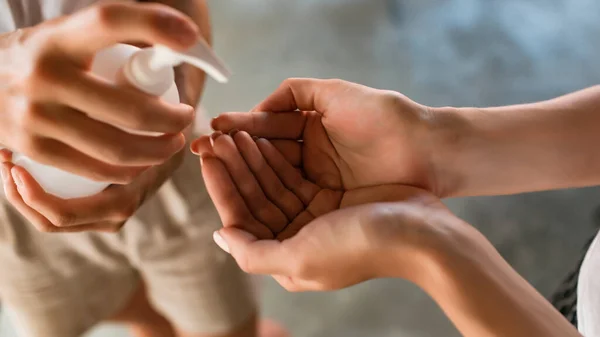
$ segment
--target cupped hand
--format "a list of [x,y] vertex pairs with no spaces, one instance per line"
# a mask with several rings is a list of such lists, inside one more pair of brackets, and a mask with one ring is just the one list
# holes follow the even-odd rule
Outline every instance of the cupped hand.
[[[272,275],[286,288],[294,291],[336,289],[354,284],[375,277],[382,277],[390,263],[416,261],[426,264],[425,251],[435,246],[441,227],[432,226],[430,220],[440,214],[446,214],[447,210],[439,200],[424,190],[402,185],[385,185],[369,187],[347,188],[341,185],[333,188],[332,181],[324,179],[315,182],[292,164],[300,165],[300,156],[285,155],[277,148],[286,149],[285,143],[273,143],[265,139],[252,139],[248,133],[241,131],[232,135],[216,133],[209,137],[203,137],[196,141],[194,149],[201,154],[202,171],[208,191],[216,206],[225,228],[215,233],[215,241],[231,254],[246,272]],[[404,201],[399,204],[391,201]]]
[[[194,120],[194,109],[186,104],[171,105],[158,98],[128,87],[108,82],[95,76],[89,72],[95,53],[118,42],[139,42],[149,44],[163,44],[175,49],[186,49],[198,40],[198,28],[187,16],[171,8],[161,5],[111,1],[87,8],[79,12],[5,35],[0,46],[0,77],[2,81],[0,92],[0,143],[13,151],[20,152],[41,163],[50,165],[95,180],[116,183],[128,183],[148,167],[164,163],[185,146],[185,138],[182,132]],[[164,136],[156,137],[130,134],[122,129],[164,133]]]
[[436,192],[435,174],[431,157],[433,138],[433,133],[427,132],[433,124],[429,108],[414,102],[397,92],[375,89],[340,80],[288,79],[273,93],[249,113],[235,112],[222,114],[214,119],[212,125],[215,130],[226,132],[233,130],[243,130],[255,136],[282,143],[282,153],[301,154],[300,166],[309,179],[325,187],[335,189],[347,189],[384,184],[402,184],[414,186]]

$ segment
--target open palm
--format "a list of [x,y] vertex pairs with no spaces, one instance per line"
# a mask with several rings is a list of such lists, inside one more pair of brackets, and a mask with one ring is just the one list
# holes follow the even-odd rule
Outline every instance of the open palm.
[[[316,179],[304,176],[304,170],[293,166],[300,158],[286,157],[272,142],[265,139],[253,139],[247,132],[241,131],[229,134],[215,133],[210,139],[206,136],[197,141],[197,149],[202,153],[202,170],[208,190],[226,227],[239,227],[262,239],[273,239],[284,240],[293,236],[317,217],[341,208],[370,202],[391,201],[405,196],[398,196],[397,190],[386,186],[367,187],[348,189],[340,183],[342,175],[333,166],[320,170],[316,166],[312,173]],[[331,165],[324,164],[321,168],[326,168]],[[301,152],[304,145],[300,144]]]
[[226,132],[233,130],[243,130],[254,136],[263,137],[273,142],[285,156],[294,159],[300,158],[302,162],[298,164],[310,180],[321,186],[332,189],[353,188],[393,183],[411,185],[434,191],[434,180],[427,148],[429,142],[422,131],[426,128],[428,109],[396,92],[379,90],[340,80],[290,79],[283,82],[279,88],[249,113],[225,113],[214,119],[212,125],[215,130]]

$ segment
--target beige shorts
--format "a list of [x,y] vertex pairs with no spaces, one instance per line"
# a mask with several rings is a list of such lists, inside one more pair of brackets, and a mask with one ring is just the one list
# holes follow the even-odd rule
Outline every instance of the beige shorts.
[[236,327],[251,316],[255,308],[250,281],[237,267],[234,261],[212,242],[212,232],[220,226],[219,218],[205,190],[199,170],[197,158],[189,153],[181,167],[153,198],[147,201],[132,220],[117,234],[95,233],[51,234],[39,232],[2,198],[0,202],[0,298],[14,316],[14,323],[24,336],[63,337],[80,336],[97,323],[117,313],[128,301],[143,279],[148,289],[148,295],[155,308],[178,328],[190,333],[222,333]]

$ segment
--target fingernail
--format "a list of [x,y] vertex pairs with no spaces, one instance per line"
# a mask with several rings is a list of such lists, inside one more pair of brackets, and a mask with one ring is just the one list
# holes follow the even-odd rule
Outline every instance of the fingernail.
[[195,154],[196,155],[200,155],[198,148],[198,146],[199,140],[195,140],[190,144],[190,148],[191,152]]
[[23,184],[20,173],[14,168],[11,171],[13,179],[18,188],[22,187]]
[[198,31],[195,26],[190,24],[181,18],[173,15],[165,13],[160,19],[161,24],[161,28],[167,33],[171,35],[175,38],[180,42],[184,44],[193,44],[198,38]]
[[230,253],[228,244],[226,242],[219,233],[220,232],[216,231],[213,234],[213,239],[216,244],[224,251],[228,253]]
[[215,131],[210,137],[210,143],[214,148],[214,141],[220,136],[224,134],[220,131]]
[[230,137],[234,137],[239,131],[238,129],[234,129],[230,131],[229,134]]
[[256,141],[259,139],[257,136],[252,136],[252,138],[255,142]]

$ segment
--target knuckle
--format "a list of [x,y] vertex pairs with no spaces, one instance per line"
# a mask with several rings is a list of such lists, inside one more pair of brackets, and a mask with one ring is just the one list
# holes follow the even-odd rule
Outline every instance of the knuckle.
[[62,210],[58,212],[56,213],[58,214],[53,215],[50,221],[55,226],[60,228],[61,227],[68,227],[74,225],[77,218],[77,216],[76,215],[72,213],[67,211]]
[[172,132],[178,132],[183,130],[189,126],[193,121],[191,117],[189,116],[193,116],[193,113],[188,115],[180,113],[170,113],[170,111],[167,115],[171,117],[167,119],[171,128],[172,128]]
[[132,157],[125,146],[118,146],[118,143],[117,146],[114,146],[107,150],[105,154],[106,158],[110,163],[115,164],[124,164],[128,163],[131,158],[132,160]]
[[298,257],[292,261],[291,264],[292,275],[297,278],[305,279],[310,273],[310,268],[308,264],[303,258]]
[[90,19],[101,29],[111,30],[117,22],[122,11],[124,5],[117,3],[107,3],[95,6],[89,10]]
[[52,85],[57,83],[61,79],[60,68],[60,61],[56,55],[55,55],[42,49],[34,51],[29,63],[22,73],[22,77],[20,79],[21,88],[27,96],[31,96],[40,95],[44,89],[48,91]]
[[326,79],[328,80],[324,80],[323,83],[330,86],[338,86],[342,85],[346,83],[346,81],[339,79]]
[[284,79],[280,85],[280,87],[287,88],[287,87],[291,87],[297,82],[301,79],[299,78],[286,78],[285,81]]
[[128,108],[127,121],[128,127],[137,130],[142,130],[148,127],[149,123],[150,125],[151,118],[148,118],[149,115],[144,112],[148,110],[140,105],[135,104],[131,104]]
[[28,155],[38,155],[44,153],[44,145],[43,141],[39,138],[35,136],[25,134],[18,138],[18,142],[20,150],[24,153]]
[[19,124],[21,129],[28,130],[35,130],[39,125],[39,124],[45,116],[45,112],[42,106],[36,104],[30,103],[25,105],[18,116],[19,120]]
[[250,258],[247,254],[240,254],[240,255],[236,257],[236,260],[240,269],[247,273],[252,273],[253,270]]
[[180,116],[182,117],[172,118],[172,120],[174,131],[180,132],[187,128],[187,127],[191,125],[192,121],[193,120],[191,120],[185,116]]
[[120,223],[118,224],[112,225],[107,227],[105,231],[109,233],[116,233],[120,232],[124,224],[125,223]]
[[124,207],[123,207],[115,212],[115,218],[120,221],[124,221],[129,219],[130,218],[135,214],[137,210],[137,206],[135,204],[131,204]]
[[28,79],[27,84],[29,92],[33,94],[33,89],[36,92],[43,90],[58,84],[60,80],[61,76],[58,75],[57,68],[57,63],[52,56],[45,54],[40,56],[35,60]]
[[118,177],[115,179],[118,179],[119,180],[121,184],[130,184],[135,181],[135,180],[139,174],[139,172],[136,172],[132,170],[127,170]]
[[50,233],[55,233],[59,231],[58,228],[49,223],[36,223],[34,225],[39,232]]

